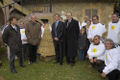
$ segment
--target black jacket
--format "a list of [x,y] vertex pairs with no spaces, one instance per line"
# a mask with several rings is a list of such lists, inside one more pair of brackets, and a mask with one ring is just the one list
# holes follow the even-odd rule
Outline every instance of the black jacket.
[[87,34],[86,33],[82,35],[80,32],[79,37],[78,44],[78,48],[82,50],[87,50],[89,45],[89,40],[87,38]]
[[21,51],[22,47],[22,43],[21,39],[20,30],[19,26],[16,25],[16,29],[18,30],[15,30],[10,24],[4,31],[3,35],[2,36],[4,42],[9,46],[11,51],[14,52],[12,51],[16,52]]
[[78,43],[79,32],[80,31],[79,26],[79,25],[78,21],[77,21],[73,19],[72,19],[68,26],[67,27],[68,19],[65,23],[66,27],[65,34],[65,42],[66,46],[65,44],[66,52],[66,56],[70,57],[71,58],[75,57],[77,55],[77,51],[78,45],[77,47]]
[[[52,25],[52,35],[53,39],[56,37],[61,41],[63,41],[64,31],[65,26],[63,22],[61,21],[59,21],[56,31],[55,28],[55,21]],[[58,35],[56,35],[56,34],[57,34]]]

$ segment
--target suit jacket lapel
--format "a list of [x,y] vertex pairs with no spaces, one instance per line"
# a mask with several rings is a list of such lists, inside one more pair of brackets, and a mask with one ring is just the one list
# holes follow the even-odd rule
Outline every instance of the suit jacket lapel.
[[10,28],[16,32],[19,32],[18,31],[18,27],[16,26],[17,31],[11,26],[13,25],[10,25]]

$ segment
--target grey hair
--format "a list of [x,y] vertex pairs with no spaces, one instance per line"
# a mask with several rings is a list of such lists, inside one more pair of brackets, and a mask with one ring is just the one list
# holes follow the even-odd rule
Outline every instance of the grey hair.
[[106,39],[104,42],[104,43],[108,41],[109,41],[112,46],[113,49],[115,46],[115,42],[114,44],[113,40],[109,39]]

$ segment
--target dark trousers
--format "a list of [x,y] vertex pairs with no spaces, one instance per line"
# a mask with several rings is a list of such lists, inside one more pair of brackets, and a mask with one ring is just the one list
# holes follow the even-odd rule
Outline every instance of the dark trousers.
[[[114,70],[108,74],[107,75],[108,79],[111,80],[118,80],[120,73],[120,71],[116,69]],[[98,71],[101,73],[102,73],[104,68],[105,68],[105,66],[101,66],[103,67],[100,67]]]
[[71,64],[75,64],[75,57],[70,58],[72,57],[66,57],[67,61],[68,64],[73,63]]
[[10,67],[11,71],[14,70],[15,70],[15,66],[14,63],[16,54],[19,59],[19,64],[22,65],[23,65],[23,64],[22,51],[17,52],[10,50]]
[[29,44],[23,44],[23,48],[22,52],[24,60],[24,61],[27,60],[28,60],[29,50]]
[[63,62],[63,49],[62,42],[54,42],[56,55],[56,62],[59,62],[61,65]]
[[37,50],[38,46],[34,46],[30,44],[29,45],[29,61],[32,62],[36,62],[37,52]]
[[104,66],[104,61],[98,60],[97,61],[93,63],[89,63],[93,66],[91,67],[96,67],[98,70],[103,64]]
[[78,60],[80,61],[85,59],[85,52],[87,51],[83,50],[80,49],[78,55]]

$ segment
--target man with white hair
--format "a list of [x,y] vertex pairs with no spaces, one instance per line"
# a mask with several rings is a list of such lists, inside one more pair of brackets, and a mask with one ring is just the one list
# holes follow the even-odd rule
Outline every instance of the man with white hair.
[[26,28],[25,32],[27,39],[27,40],[29,44],[29,49],[30,53],[29,54],[29,59],[31,65],[32,63],[37,61],[36,60],[37,48],[40,42],[41,36],[41,24],[36,21],[36,17],[34,16],[32,16],[30,21],[26,24]]
[[118,78],[120,74],[120,56],[119,52],[120,50],[118,50],[118,49],[114,47],[114,42],[110,39],[106,39],[104,44],[105,44],[106,51],[105,49],[105,51],[103,61],[104,59],[105,66],[101,67],[99,70],[99,71],[101,74],[101,75],[103,78],[108,77],[109,80],[118,80]]

